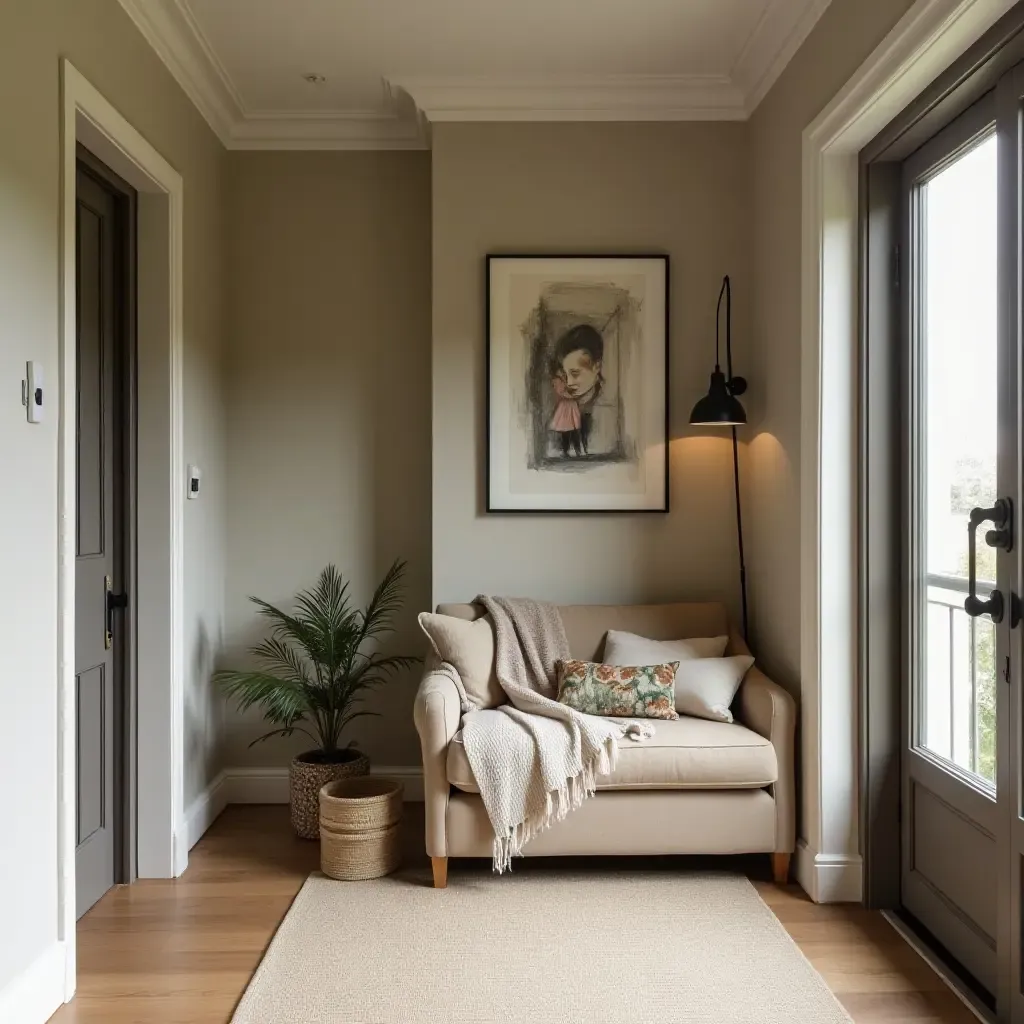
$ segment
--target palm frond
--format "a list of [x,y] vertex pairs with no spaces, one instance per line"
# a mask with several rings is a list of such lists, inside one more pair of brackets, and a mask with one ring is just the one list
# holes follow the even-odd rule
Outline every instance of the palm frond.
[[367,660],[366,670],[380,670],[388,674],[402,670],[412,668],[421,663],[423,659],[417,656],[394,655],[381,658],[374,656]]
[[266,718],[270,721],[287,727],[304,717],[310,711],[302,685],[294,681],[266,673],[224,670],[214,674],[214,680],[224,691],[227,696],[235,699],[243,712],[254,706],[258,705]]
[[401,606],[401,593],[406,564],[403,560],[395,560],[376,589],[368,605],[362,614],[362,625],[360,647],[365,640],[377,637],[393,629],[392,618]]
[[320,744],[320,738],[314,735],[307,730],[298,726],[283,728],[270,731],[257,737],[247,745],[251,748],[275,736],[281,736],[285,737],[293,735],[296,732],[301,732],[308,736],[316,743]]
[[364,710],[360,710],[347,713],[341,717],[339,725],[339,732],[354,720],[361,717],[381,717],[379,712]]
[[250,653],[280,673],[291,682],[309,684],[310,680],[307,663],[295,648],[290,646],[277,637],[273,636],[266,638],[258,644],[250,648]]
[[344,642],[346,635],[354,637],[358,620],[357,613],[350,608],[348,597],[349,584],[345,582],[334,565],[328,565],[322,572],[316,585],[311,589],[300,592],[296,599],[299,614],[294,616],[317,633],[320,659],[327,670],[326,675],[331,676],[348,656],[348,645]]
[[250,601],[257,605],[262,615],[272,621],[271,636],[297,644],[305,650],[310,660],[315,662],[321,660],[323,655],[323,637],[313,626],[298,617],[290,615],[268,602],[256,597],[250,597]]

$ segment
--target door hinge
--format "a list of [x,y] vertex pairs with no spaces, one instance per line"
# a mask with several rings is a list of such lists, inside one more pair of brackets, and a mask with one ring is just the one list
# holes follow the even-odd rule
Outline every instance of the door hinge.
[[892,258],[892,278],[894,288],[898,290],[901,286],[901,251],[899,245],[895,245],[893,249]]

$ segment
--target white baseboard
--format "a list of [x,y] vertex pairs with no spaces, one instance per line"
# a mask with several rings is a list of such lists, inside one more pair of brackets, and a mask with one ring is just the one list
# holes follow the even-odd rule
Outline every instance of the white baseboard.
[[802,838],[796,845],[796,877],[798,882],[815,903],[840,903],[844,902],[861,903],[863,896],[863,868],[861,855],[818,853],[813,851]]
[[[243,767],[228,768],[221,771],[211,783],[186,809],[185,830],[187,838],[187,849],[191,849],[226,807],[231,804],[287,804],[289,800],[289,782],[287,766]],[[417,766],[372,766],[371,775],[397,780],[403,784],[405,802],[421,802],[423,798],[423,784],[422,769]],[[0,1021],[7,1020],[0,1015]]]
[[0,1020],[7,1024],[44,1024],[65,1001],[65,978],[66,950],[64,942],[55,942],[23,972],[0,991]]
[[227,799],[229,788],[226,771],[221,771],[210,784],[189,806],[186,811],[185,830],[188,851],[194,846],[213,823],[227,805]]

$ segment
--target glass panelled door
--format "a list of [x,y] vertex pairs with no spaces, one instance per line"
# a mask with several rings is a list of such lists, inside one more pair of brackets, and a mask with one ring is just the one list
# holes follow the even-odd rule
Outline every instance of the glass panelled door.
[[903,166],[904,232],[899,261],[904,322],[904,644],[905,659],[901,893],[903,907],[959,962],[1003,1022],[1024,1022],[1024,976],[1021,965],[1024,846],[1020,607],[1021,555],[1016,524],[1021,510],[1021,191],[1024,109],[1024,69],[1017,67],[993,90],[919,149]]
[[903,275],[906,427],[903,464],[905,512],[904,640],[905,666],[901,895],[904,907],[963,967],[1005,1021],[1011,1019],[1010,973],[1009,856],[1011,807],[1020,808],[1010,764],[1020,731],[1009,729],[1016,656],[1009,659],[1017,583],[1014,511],[1019,506],[1016,428],[1018,417],[1016,298],[1017,200],[1006,163],[1017,121],[1000,113],[999,94],[994,90],[918,150],[904,165],[905,232],[900,262]]
[[998,971],[997,1004],[1000,1021],[1024,1022],[1024,959],[1021,952],[1024,911],[1021,882],[1024,877],[1024,761],[1022,741],[1022,655],[1024,651],[1024,630],[1020,625],[1023,558],[1018,518],[1024,510],[1022,483],[1022,365],[1022,268],[1024,264],[1021,182],[1024,163],[1024,63],[1003,77],[996,91],[999,162],[999,280],[998,418],[999,422],[997,488],[1004,517],[996,561],[997,591],[992,594],[997,606],[992,616],[999,621],[996,627],[997,788],[1000,811],[999,826]]

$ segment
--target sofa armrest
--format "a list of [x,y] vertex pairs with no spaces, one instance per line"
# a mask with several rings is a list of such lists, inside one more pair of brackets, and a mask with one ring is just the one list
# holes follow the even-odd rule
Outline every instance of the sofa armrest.
[[748,672],[740,689],[735,705],[738,719],[747,727],[770,741],[775,749],[778,765],[778,779],[772,788],[776,807],[776,836],[775,853],[791,853],[795,847],[796,800],[795,789],[795,742],[796,704],[793,698],[785,689],[773,682],[755,665]]
[[426,853],[431,857],[447,857],[446,817],[450,789],[446,769],[448,746],[461,724],[461,700],[457,687],[446,671],[456,671],[448,665],[445,672],[440,671],[430,665],[421,682],[414,704],[414,721],[420,738],[423,766]]

